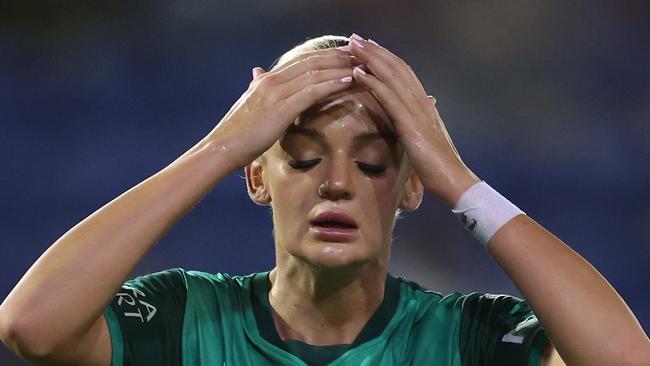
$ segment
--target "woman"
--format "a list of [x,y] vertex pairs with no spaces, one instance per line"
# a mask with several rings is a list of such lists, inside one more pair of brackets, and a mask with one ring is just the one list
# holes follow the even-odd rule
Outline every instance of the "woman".
[[[329,36],[311,40],[284,55],[270,72],[255,67],[253,82],[211,133],[176,161],[92,214],[56,241],[30,269],[0,307],[0,326],[3,343],[20,355],[38,362],[88,365],[157,364],[255,365],[260,364],[413,364],[460,365],[489,364],[562,365],[558,352],[568,365],[650,365],[650,342],[632,313],[612,287],[586,261],[484,183],[462,162],[434,106],[408,64],[378,44],[355,35],[349,38]],[[130,271],[163,234],[224,177],[244,166],[249,194],[257,204],[272,205],[277,264],[273,270],[242,277],[171,270],[139,278],[122,286]],[[417,209],[425,189],[446,203],[485,246],[523,293],[537,318],[526,303],[510,297],[473,294],[441,296],[386,274],[396,211]]]

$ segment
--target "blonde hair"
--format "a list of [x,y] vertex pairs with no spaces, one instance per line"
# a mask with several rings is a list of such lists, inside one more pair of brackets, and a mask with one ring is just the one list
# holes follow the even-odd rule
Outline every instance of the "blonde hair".
[[279,57],[271,66],[269,70],[270,71],[282,65],[300,55],[308,52],[318,50],[338,47],[347,45],[349,41],[349,37],[333,35],[325,35],[315,38],[309,39],[297,45]]

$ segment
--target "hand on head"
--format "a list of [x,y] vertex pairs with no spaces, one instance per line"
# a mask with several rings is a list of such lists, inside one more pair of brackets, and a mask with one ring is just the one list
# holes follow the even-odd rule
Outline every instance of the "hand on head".
[[437,111],[435,98],[428,96],[411,67],[399,57],[377,43],[353,34],[347,46],[302,52],[288,59],[269,71],[257,66],[252,71],[253,78],[248,89],[226,115],[212,132],[214,138],[226,148],[222,149],[231,156],[232,170],[239,169],[257,158],[275,143],[300,114],[323,98],[345,91],[354,84],[367,88],[390,116],[392,128],[406,149],[410,161],[427,189],[442,198],[449,194],[449,186],[461,180],[467,183],[479,180],[463,163]]
[[470,185],[479,180],[462,161],[436,108],[436,99],[427,94],[412,68],[403,60],[376,42],[353,34],[350,38],[350,52],[371,72],[366,72],[360,67],[355,67],[353,73],[355,81],[368,88],[389,114],[396,134],[406,149],[411,164],[427,189],[444,200],[450,200],[457,190],[464,190]]
[[248,89],[230,109],[209,136],[229,158],[232,163],[231,171],[236,170],[246,165],[258,157],[278,140],[289,125],[295,121],[299,114],[324,97],[346,89],[352,84],[352,67],[359,64],[356,58],[349,53],[336,49],[326,49],[302,53],[268,72],[257,66],[252,70],[253,78]]

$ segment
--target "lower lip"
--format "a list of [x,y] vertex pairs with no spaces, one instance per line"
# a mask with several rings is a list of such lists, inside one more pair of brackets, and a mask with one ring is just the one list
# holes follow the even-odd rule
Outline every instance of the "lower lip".
[[352,241],[356,239],[358,235],[358,228],[349,228],[329,227],[325,227],[321,226],[311,225],[310,230],[315,234],[317,238],[323,241],[334,242],[347,242]]

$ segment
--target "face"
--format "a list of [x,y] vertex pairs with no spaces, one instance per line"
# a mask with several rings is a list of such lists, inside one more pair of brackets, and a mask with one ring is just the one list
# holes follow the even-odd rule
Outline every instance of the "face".
[[302,114],[279,141],[265,154],[261,166],[263,183],[273,209],[274,227],[278,265],[292,261],[304,261],[319,267],[336,267],[372,264],[387,266],[396,211],[403,203],[405,193],[409,191],[411,174],[404,150],[390,129],[389,116],[370,92],[360,87],[354,87],[316,104]]

